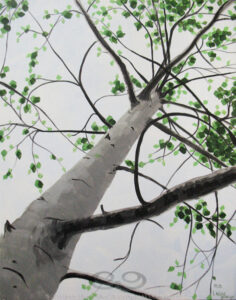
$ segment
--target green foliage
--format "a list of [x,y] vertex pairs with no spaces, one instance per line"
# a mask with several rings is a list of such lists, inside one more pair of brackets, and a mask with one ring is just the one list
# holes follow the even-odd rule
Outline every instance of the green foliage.
[[[86,4],[91,5],[89,13],[102,35],[129,68],[130,78],[136,90],[145,87],[143,74],[149,81],[152,77],[150,58],[153,53],[154,60],[162,63],[162,44],[166,42],[170,35],[166,36],[166,30],[174,29],[174,38],[178,37],[178,30],[184,39],[185,35],[193,39],[215,14],[216,10],[224,1],[206,0],[177,0],[154,1],[146,0],[123,0],[97,1],[93,2],[89,0]],[[223,22],[218,22],[200,38],[198,44],[201,54],[195,48],[177,63],[167,70],[171,72],[159,82],[166,101],[171,102],[164,108],[177,104],[183,104],[194,110],[199,119],[194,123],[195,129],[192,137],[189,133],[188,139],[210,153],[229,166],[236,165],[236,150],[231,137],[235,135],[236,115],[236,82],[228,75],[221,79],[210,79],[206,78],[206,96],[201,100],[203,104],[192,96],[184,85],[191,87],[192,83],[188,84],[189,80],[194,79],[194,71],[205,62],[208,68],[222,59],[221,63],[226,65],[225,69],[230,70],[231,66],[230,59],[225,63],[223,55],[235,40],[234,36],[236,28],[219,26]],[[21,145],[21,141],[32,139],[36,128],[42,128],[49,131],[56,129],[50,120],[42,114],[41,94],[35,94],[35,90],[51,81],[67,81],[66,74],[55,75],[62,70],[56,69],[52,80],[43,75],[36,74],[37,70],[43,70],[44,52],[51,38],[51,32],[55,31],[58,23],[67,25],[74,21],[74,16],[79,16],[75,9],[68,5],[60,10],[44,11],[42,28],[32,23],[27,25],[27,17],[22,27],[17,28],[19,21],[29,14],[29,5],[28,1],[5,0],[0,2],[0,23],[1,37],[5,38],[15,33],[13,27],[17,29],[17,41],[21,41],[22,46],[27,45],[29,39],[34,37],[36,42],[28,52],[26,62],[28,66],[28,74],[21,78],[27,77],[25,84],[14,79],[10,60],[6,60],[7,66],[3,65],[0,72],[0,79],[11,87],[10,89],[4,86],[0,86],[0,99],[7,108],[11,107],[24,121],[19,131],[22,140],[13,145],[8,146],[6,142],[10,137],[12,127],[3,126],[0,130],[1,160],[7,160],[12,156],[16,161],[26,159],[26,155],[22,155],[23,149]],[[173,226],[178,222],[187,228],[191,228],[193,233],[204,234],[216,240],[218,230],[222,232],[229,238],[235,229],[229,222],[230,217],[227,210],[223,207],[213,210],[205,200],[198,200],[192,208],[182,204],[176,207],[173,221],[169,226]],[[222,167],[215,162],[209,161],[208,157],[192,149],[183,142],[167,135],[154,142],[154,152],[149,154],[146,161],[139,161],[138,166],[142,168],[155,162],[168,163],[167,154],[177,159],[188,160],[189,154],[193,156],[195,165],[216,169]],[[92,121],[91,128],[94,134],[86,136],[81,133],[75,138],[71,132],[66,136],[74,143],[75,149],[79,148],[86,152],[92,149],[95,143],[96,132],[109,130],[107,126]],[[146,54],[141,53],[147,57],[145,70],[139,70],[139,66],[127,54],[129,50],[122,48],[122,44],[128,45],[131,40],[131,49],[138,52],[143,49],[133,49],[131,39],[140,36],[140,45],[146,44],[147,50]],[[27,164],[29,174],[36,176],[35,187],[41,191],[43,187],[41,168],[41,163],[37,154],[33,153]],[[123,78],[116,76],[114,81],[110,82],[112,95],[118,95],[125,92],[126,88]],[[176,271],[178,277],[187,278],[184,269],[180,270],[181,266],[177,260],[174,265],[168,268],[169,273]],[[181,132],[171,120],[177,122],[177,119],[164,117],[161,122],[168,128]],[[235,11],[227,10],[224,14],[224,18],[233,21],[236,17]],[[48,159],[61,163],[61,159],[49,150],[47,155]],[[97,45],[97,56],[105,57],[107,53],[101,46]],[[170,288],[176,291],[182,291],[182,285],[172,282]],[[107,114],[106,121],[113,127],[116,123],[115,118]],[[133,170],[135,164],[132,159],[127,159],[124,164]],[[82,290],[91,292],[92,283],[82,285]],[[12,168],[3,175],[4,179],[12,178]],[[171,43],[171,61],[174,57],[174,44]],[[95,298],[97,293],[92,293],[86,300]],[[212,104],[215,98],[218,103],[212,111]],[[124,58],[130,59],[137,71]],[[224,118],[228,118],[225,126],[221,125]],[[190,16],[186,18],[182,17],[190,10]],[[114,57],[110,63],[116,67]],[[205,107],[211,111],[212,115],[208,115]],[[118,16],[122,25],[117,25]],[[197,300],[197,295],[193,294],[193,300]],[[194,264],[195,256],[189,263]],[[162,116],[165,112],[159,112],[158,116]],[[198,90],[193,87],[193,91],[197,94]],[[112,23],[113,13],[116,21]],[[154,74],[158,67],[154,65]],[[184,127],[187,131],[192,132],[189,128]],[[196,255],[201,252],[197,248]],[[72,30],[68,26],[68,33]],[[173,79],[172,74],[178,76]]]
[[79,138],[76,140],[76,144],[78,145],[82,145],[82,149],[83,151],[87,151],[93,148],[93,144],[89,142],[87,138]]
[[114,85],[111,90],[111,91],[113,94],[117,94],[119,92],[121,93],[125,91],[125,84],[118,79],[118,76],[116,76],[116,79],[112,82],[110,83],[113,85]]
[[37,179],[35,182],[35,186],[40,189],[42,189],[43,185],[43,182],[42,181]]
[[13,177],[12,174],[12,169],[8,169],[8,170],[4,176],[3,174],[3,178],[4,180],[10,178],[8,177],[12,178]]
[[125,160],[125,164],[132,169],[134,169],[135,163],[134,165],[134,161],[129,160]]
[[135,77],[131,75],[131,80],[136,87],[141,88],[142,86],[141,82],[136,78]]
[[170,286],[171,289],[181,291],[182,289],[182,288],[181,284],[179,284],[172,282]]
[[21,159],[22,155],[22,153],[20,149],[16,149],[18,150],[15,152],[17,158],[20,159]]
[[228,37],[232,35],[232,32],[228,30],[228,27],[225,27],[223,30],[219,29],[214,30],[208,34],[208,39],[206,43],[207,46],[211,48],[216,47],[217,47],[221,46],[223,42],[228,40],[227,36]]
[[112,126],[116,124],[116,122],[113,118],[113,117],[109,115],[106,119],[107,122],[111,125],[112,125]]
[[72,13],[70,11],[66,10],[62,12],[62,16],[67,19],[70,19],[72,17]]

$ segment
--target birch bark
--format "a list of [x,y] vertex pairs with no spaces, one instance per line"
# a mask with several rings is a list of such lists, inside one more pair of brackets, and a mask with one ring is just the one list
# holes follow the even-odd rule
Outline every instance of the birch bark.
[[0,240],[0,255],[1,259],[0,270],[0,299],[18,299],[37,300],[51,299],[56,292],[58,287],[60,278],[67,272],[74,249],[81,235],[74,236],[63,249],[59,249],[52,241],[48,227],[53,218],[67,220],[78,218],[85,218],[92,215],[98,206],[104,194],[115,176],[114,168],[122,163],[134,143],[147,123],[154,113],[160,109],[161,102],[157,93],[155,98],[152,93],[151,101],[143,101],[127,112],[123,116],[108,133],[105,137],[101,139],[95,147],[69,171],[64,175],[38,199],[32,202],[20,218],[19,218],[12,224],[16,229],[6,233]]

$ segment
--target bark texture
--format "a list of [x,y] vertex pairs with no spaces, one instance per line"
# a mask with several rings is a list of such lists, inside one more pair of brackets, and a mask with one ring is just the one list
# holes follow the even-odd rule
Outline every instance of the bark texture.
[[165,192],[146,205],[142,206],[136,206],[107,213],[103,215],[96,215],[88,218],[71,221],[61,221],[57,222],[57,232],[55,239],[61,246],[72,236],[76,233],[81,233],[90,231],[111,229],[112,228],[135,222],[155,216],[157,216],[180,203],[187,200],[193,200],[225,187],[235,182],[236,182],[236,167],[229,167],[216,171],[209,175],[197,177],[178,185]]
[[88,217],[93,214],[115,175],[114,168],[123,162],[130,149],[151,117],[161,106],[158,94],[152,94],[152,101],[143,101],[125,114],[99,143],[79,162],[38,199],[32,202],[20,218],[12,224],[16,229],[6,233],[0,240],[0,299],[18,299],[37,300],[51,299],[57,290],[61,277],[67,272],[73,252],[80,235],[73,236],[64,248],[60,249],[52,240],[52,229],[53,219],[68,220]]

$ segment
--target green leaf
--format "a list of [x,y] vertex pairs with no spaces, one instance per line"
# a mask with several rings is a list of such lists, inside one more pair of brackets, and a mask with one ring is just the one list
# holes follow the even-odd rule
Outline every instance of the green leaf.
[[133,9],[136,8],[137,4],[137,0],[131,0],[130,3],[130,5]]
[[91,126],[91,127],[94,131],[98,131],[99,129],[99,128],[96,122],[93,122]]
[[7,92],[6,90],[0,90],[0,96],[4,96],[8,93]]
[[36,59],[37,55],[38,57],[38,52],[36,51],[30,54],[32,55],[31,56],[30,55],[31,59]]
[[58,75],[56,77],[57,80],[61,80],[62,78],[62,76]]
[[130,167],[133,168],[134,166],[134,162],[133,162],[130,160],[125,160],[125,164]]
[[16,8],[17,6],[17,2],[14,0],[11,0],[7,1],[7,6],[10,8]]
[[56,156],[53,154],[52,153],[50,157],[52,160],[56,160]]
[[5,25],[6,24],[10,23],[9,22],[9,19],[6,17],[2,17],[4,18],[0,19],[0,22]]
[[17,86],[17,85],[16,81],[12,80],[11,80],[9,84],[10,84],[11,87],[15,89]]
[[22,6],[22,8],[25,12],[28,11],[28,6],[25,2]]
[[65,17],[63,18],[70,19],[72,17],[72,13],[70,11],[66,10],[62,12],[62,15]]
[[38,97],[32,96],[31,99],[32,103],[35,104],[40,102],[40,97]]
[[179,151],[183,154],[184,154],[188,151],[187,150],[184,144],[180,144]]
[[5,31],[9,32],[11,30],[11,26],[7,24],[5,24],[3,28],[4,28]]
[[138,164],[140,168],[143,168],[146,164],[145,163],[141,161],[142,162],[138,162],[140,163]]
[[133,24],[135,25],[136,28],[138,32],[142,27],[141,23],[137,22]]
[[3,177],[4,180],[8,178],[8,177],[12,177],[12,169],[9,169],[5,175]]
[[123,30],[118,30],[116,33],[117,37],[120,38],[121,38],[125,36],[125,33],[121,31]]
[[179,264],[178,260],[175,260],[176,267],[177,266],[179,266]]
[[172,272],[176,269],[175,268],[174,266],[170,266],[168,270],[168,272]]
[[0,130],[0,142],[3,142],[4,140],[4,131],[2,130]]
[[177,290],[181,291],[182,289],[182,288],[181,284],[177,284],[173,282],[172,282],[170,286],[171,289]]
[[1,152],[2,157],[5,158],[7,154],[7,152],[4,148]]
[[17,158],[20,159],[21,159],[22,155],[22,154],[21,150],[18,149],[15,153]]
[[30,104],[26,104],[24,107],[24,112],[26,113],[30,112],[31,108],[31,105]]
[[3,69],[3,73],[4,72],[6,73],[10,71],[10,68],[7,66],[6,65]]
[[36,171],[36,165],[33,163],[31,163],[30,168],[33,173],[37,172]]
[[109,123],[109,124],[113,126],[114,124],[115,126],[116,122],[113,118],[113,117],[109,115],[106,119]]
[[41,180],[37,180],[36,179],[35,184],[36,187],[41,189],[43,186],[43,182]]

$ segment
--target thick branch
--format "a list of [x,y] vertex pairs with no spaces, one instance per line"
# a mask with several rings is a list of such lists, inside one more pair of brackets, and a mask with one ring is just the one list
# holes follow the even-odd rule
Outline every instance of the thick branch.
[[146,205],[142,206],[137,206],[115,211],[101,215],[93,216],[83,219],[79,219],[68,221],[53,221],[52,228],[52,241],[58,243],[58,248],[63,248],[70,237],[76,234],[86,232],[98,230],[104,230],[132,223],[149,217],[157,216],[173,207],[179,203],[183,202],[183,201],[196,199],[210,193],[223,188],[231,184],[236,181],[236,167],[231,167],[216,171],[211,174],[195,178],[192,179],[176,186],[162,194]]
[[82,12],[89,26],[98,40],[107,51],[109,52],[120,68],[121,71],[128,89],[129,99],[131,103],[131,107],[137,104],[138,103],[136,97],[134,93],[133,86],[128,72],[126,66],[121,59],[109,45],[101,35],[92,21],[90,17],[81,4],[79,0],[76,0],[77,5],[78,5]]

